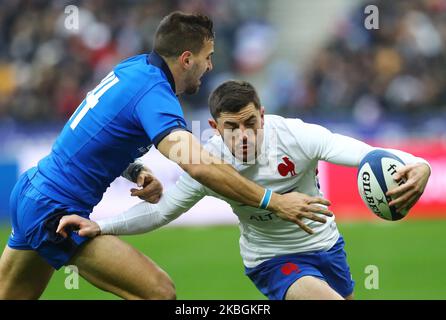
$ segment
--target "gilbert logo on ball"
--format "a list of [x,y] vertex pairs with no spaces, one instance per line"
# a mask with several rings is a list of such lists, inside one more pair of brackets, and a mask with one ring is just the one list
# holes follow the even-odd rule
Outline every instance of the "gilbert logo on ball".
[[400,158],[389,152],[384,150],[375,150],[368,153],[363,159],[360,164],[357,178],[358,188],[361,197],[364,202],[373,213],[381,218],[388,220],[399,220],[406,216],[408,209],[398,213],[395,208],[388,205],[392,198],[386,196],[387,191],[397,187],[405,182],[403,179],[395,182],[394,176],[399,168],[403,167],[405,164]]

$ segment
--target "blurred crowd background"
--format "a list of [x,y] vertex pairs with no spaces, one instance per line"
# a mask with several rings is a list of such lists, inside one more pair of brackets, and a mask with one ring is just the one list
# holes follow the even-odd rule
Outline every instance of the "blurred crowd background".
[[[446,50],[446,0],[376,1],[355,1],[343,15],[333,18],[330,35],[307,61],[285,60],[275,42],[281,35],[268,15],[275,1],[237,0],[178,0],[122,1],[0,0],[0,125],[8,122],[31,123],[65,122],[90,89],[119,61],[129,56],[150,51],[153,32],[161,18],[173,10],[207,13],[215,22],[216,39],[215,70],[206,77],[199,95],[182,98],[187,112],[202,111],[207,114],[207,98],[211,90],[220,82],[229,78],[254,78],[259,73],[265,74],[259,87],[260,93],[270,112],[276,112],[286,116],[321,119],[346,119],[354,124],[378,128],[381,121],[394,117],[412,122],[426,117],[443,118],[446,113]],[[379,30],[364,29],[364,7],[367,3],[379,6]],[[64,25],[66,14],[64,10],[67,5],[76,5],[79,9],[79,30],[67,30]],[[435,126],[428,126],[422,130],[432,130],[432,134],[438,133]]]
[[[218,41],[215,63],[215,72],[205,81],[205,85],[223,73],[231,73],[244,68],[243,59],[237,59],[238,50],[246,51],[244,40],[248,35],[250,26],[255,23],[263,24],[267,1],[242,1],[222,0],[202,1],[162,0],[140,1],[71,1],[49,0],[0,0],[0,117],[29,122],[52,120],[66,121],[89,90],[121,60],[129,56],[151,51],[152,37],[161,18],[174,10],[205,13],[213,18]],[[63,25],[68,14],[64,10],[67,5],[76,5],[79,9],[79,30],[69,30]],[[192,108],[205,108],[208,89],[184,102]]]
[[365,30],[363,16],[364,6],[359,6],[339,24],[334,36],[316,55],[305,75],[303,98],[288,102],[292,113],[296,107],[303,112],[334,113],[343,116],[350,113],[368,114],[370,120],[377,120],[382,116],[404,116],[413,117],[428,113],[439,115],[446,111],[446,49],[446,1],[439,0],[389,1],[374,1],[379,9],[380,28],[376,30]]

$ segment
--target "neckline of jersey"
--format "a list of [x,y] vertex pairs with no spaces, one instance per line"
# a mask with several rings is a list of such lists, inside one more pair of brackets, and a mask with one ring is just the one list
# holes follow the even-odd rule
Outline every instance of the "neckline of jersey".
[[165,74],[170,85],[174,93],[176,93],[176,90],[174,78],[172,73],[169,67],[163,58],[159,54],[154,51],[151,52],[151,53],[147,55],[147,63],[151,65],[155,66],[162,70],[164,74]]

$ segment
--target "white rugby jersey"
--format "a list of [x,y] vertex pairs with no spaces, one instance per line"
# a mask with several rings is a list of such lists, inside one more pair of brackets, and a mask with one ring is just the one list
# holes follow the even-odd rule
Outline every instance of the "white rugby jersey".
[[[248,206],[221,196],[193,179],[185,172],[173,187],[164,193],[158,205],[145,202],[136,205],[119,216],[109,218],[98,221],[102,234],[133,234],[147,232],[170,222],[189,209],[205,196],[213,196],[226,201],[239,218],[240,238],[240,250],[245,266],[251,268],[276,256],[313,251],[328,250],[335,244],[339,237],[339,233],[333,217],[325,217],[328,222],[324,224],[307,219],[303,221],[314,230],[314,235],[309,235],[294,223],[283,220],[270,211]],[[322,197],[317,176],[317,165],[320,160],[347,166],[358,166],[363,157],[374,148],[362,142],[349,137],[333,133],[321,126],[305,123],[298,119],[289,119],[274,115],[265,115],[264,141],[259,155],[254,164],[244,164],[235,158],[219,136],[212,137],[205,147],[212,153],[231,163],[240,174],[262,186],[280,194],[295,191],[309,195]],[[399,150],[388,150],[402,159],[406,164],[426,161]],[[202,214],[213,214],[210,207],[208,212]]]

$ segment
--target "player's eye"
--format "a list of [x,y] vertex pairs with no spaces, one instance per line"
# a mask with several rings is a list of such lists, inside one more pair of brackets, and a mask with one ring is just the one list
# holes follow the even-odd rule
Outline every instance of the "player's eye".
[[250,128],[255,126],[256,125],[256,121],[254,120],[252,120],[246,123],[245,124],[246,127]]

